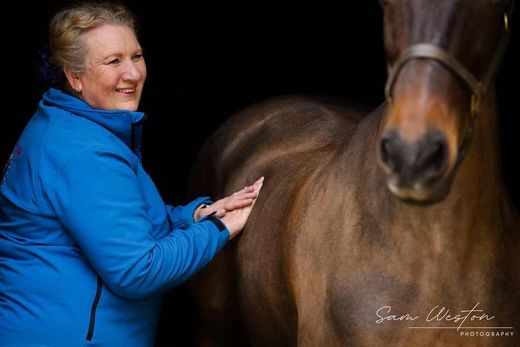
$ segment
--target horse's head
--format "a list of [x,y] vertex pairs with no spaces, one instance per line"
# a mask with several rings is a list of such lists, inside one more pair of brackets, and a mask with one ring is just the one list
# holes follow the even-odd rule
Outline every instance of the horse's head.
[[384,36],[388,67],[388,78],[386,88],[387,112],[378,140],[378,148],[380,164],[387,175],[387,184],[392,193],[401,199],[418,202],[432,202],[442,200],[449,193],[454,175],[470,143],[481,100],[495,76],[508,37],[508,21],[514,0],[381,0],[384,11]]

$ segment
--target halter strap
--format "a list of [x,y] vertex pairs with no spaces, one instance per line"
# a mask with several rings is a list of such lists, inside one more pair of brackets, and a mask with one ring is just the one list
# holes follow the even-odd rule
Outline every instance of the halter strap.
[[399,73],[407,62],[416,59],[432,59],[441,63],[453,72],[467,84],[473,96],[476,100],[472,100],[472,108],[477,112],[480,100],[487,91],[498,70],[500,64],[507,47],[510,32],[509,27],[509,22],[511,17],[515,2],[516,1],[512,0],[510,6],[506,7],[506,1],[503,1],[504,7],[502,33],[496,52],[489,67],[480,81],[455,58],[445,50],[438,46],[430,43],[421,43],[415,44],[407,48],[399,57],[392,67],[385,87],[385,95],[387,100],[391,102],[391,94]]
[[443,49],[436,45],[427,43],[419,43],[409,47],[402,53],[397,61],[394,65],[385,87],[385,93],[388,99],[390,98],[393,87],[401,69],[402,69],[407,62],[413,59],[432,59],[440,62],[447,67],[462,79],[467,85],[473,94],[479,97],[481,96],[483,91],[482,82],[478,81],[460,62]]

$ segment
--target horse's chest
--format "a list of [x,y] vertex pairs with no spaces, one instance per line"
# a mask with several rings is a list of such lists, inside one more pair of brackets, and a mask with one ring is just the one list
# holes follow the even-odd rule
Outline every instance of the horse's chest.
[[[513,341],[515,333],[513,329],[506,329],[512,325],[511,316],[506,309],[500,293],[493,293],[492,288],[475,279],[469,283],[448,280],[443,276],[430,274],[418,264],[415,269],[409,268],[400,272],[392,268],[390,263],[382,263],[368,270],[362,266],[360,272],[351,267],[348,278],[332,283],[328,288],[326,309],[335,333],[345,344],[365,345],[401,345],[406,340],[406,345],[427,346],[464,345],[487,346]],[[474,339],[482,333],[489,339]],[[491,340],[492,335],[501,339]],[[457,273],[452,278],[461,278]],[[391,342],[400,341],[396,344]]]

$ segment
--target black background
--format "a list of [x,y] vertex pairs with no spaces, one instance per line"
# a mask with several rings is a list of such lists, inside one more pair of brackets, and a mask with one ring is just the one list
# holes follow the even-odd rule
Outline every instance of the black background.
[[[196,153],[208,135],[232,113],[253,102],[280,95],[293,94],[329,95],[359,101],[375,106],[383,101],[383,91],[386,74],[382,37],[382,13],[377,0],[364,0],[330,4],[326,2],[273,4],[263,1],[251,1],[237,4],[225,3],[211,4],[174,2],[167,5],[162,1],[125,1],[137,16],[140,24],[139,34],[148,67],[148,75],[141,107],[149,116],[144,135],[144,164],[167,202],[177,204],[186,202],[185,188],[189,168]],[[3,31],[2,118],[0,129],[0,166],[4,164],[23,127],[32,114],[46,86],[38,72],[38,50],[45,42],[48,21],[52,13],[68,1],[41,1],[36,3],[12,3],[4,13]],[[515,66],[518,56],[517,10],[514,16],[512,40],[497,81],[506,184],[517,205],[520,201],[518,180],[520,169],[513,166],[520,143],[517,95],[518,71]],[[182,338],[186,312],[182,299],[170,297],[165,308],[160,337],[161,345],[169,345],[172,337]],[[7,24],[6,16],[16,24]],[[185,317],[179,322],[173,318]]]

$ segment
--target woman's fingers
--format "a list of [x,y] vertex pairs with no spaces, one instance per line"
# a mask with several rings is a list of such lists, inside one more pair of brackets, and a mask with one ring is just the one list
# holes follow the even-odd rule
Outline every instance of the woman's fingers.
[[252,185],[248,186],[247,186],[236,192],[231,195],[232,196],[239,196],[244,194],[248,194],[253,192],[257,192],[261,187],[263,183],[264,179],[263,175],[262,177],[255,181]]
[[248,192],[244,192],[233,196],[230,196],[225,203],[225,209],[229,211],[230,210],[247,206],[252,203],[253,200],[257,197],[257,193],[254,191],[249,192],[248,190]]
[[264,178],[262,177],[252,184],[253,191],[252,192],[245,188],[237,193],[236,195],[228,197],[226,203],[226,210],[221,219],[229,230],[230,238],[233,238],[242,231],[253,208],[263,183]]
[[253,183],[252,185],[246,186],[240,190],[232,194],[231,196],[234,196],[246,193],[248,193],[256,191],[262,185],[264,180],[264,176],[262,176]]
[[226,205],[225,207],[227,211],[230,211],[241,208],[251,205],[256,197],[255,193],[253,196],[246,198],[234,200],[230,200]]
[[257,180],[254,184],[254,190],[257,194],[261,188],[262,188],[264,180],[264,179],[263,175],[261,178]]
[[228,212],[238,209],[244,208],[252,205],[256,199],[261,188],[262,187],[264,178],[262,176],[251,185],[244,188],[219,201],[223,204],[218,207],[223,206],[224,209],[221,215],[220,213],[215,214],[219,217],[224,215]]
[[249,186],[247,186],[236,192],[231,195],[234,196],[239,195],[245,193],[253,192],[255,189],[253,185]]
[[255,191],[253,191],[251,192],[243,193],[236,196],[230,199],[231,200],[236,200],[256,198],[257,194]]
[[215,214],[216,217],[221,218],[224,216],[225,216],[226,212],[226,210],[220,209],[222,210],[217,210]]

